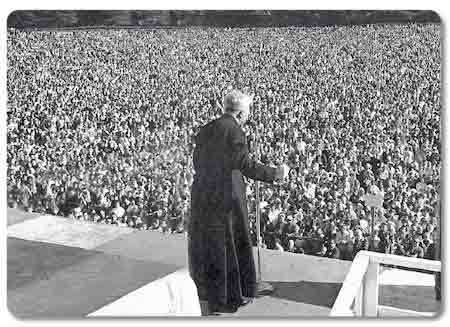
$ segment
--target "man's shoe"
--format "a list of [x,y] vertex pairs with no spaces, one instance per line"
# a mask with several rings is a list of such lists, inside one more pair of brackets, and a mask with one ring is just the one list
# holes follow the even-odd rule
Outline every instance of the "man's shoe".
[[249,304],[253,302],[253,298],[251,297],[242,297],[241,303],[240,306],[247,306],[245,305]]
[[209,305],[209,312],[212,313],[216,312],[223,313],[234,313],[237,311],[238,307],[237,305],[231,304],[226,305],[220,304]]

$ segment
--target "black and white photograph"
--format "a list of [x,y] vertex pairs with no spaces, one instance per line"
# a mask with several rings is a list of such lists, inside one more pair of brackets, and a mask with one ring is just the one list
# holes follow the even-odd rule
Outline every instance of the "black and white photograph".
[[96,320],[121,318],[196,317],[200,319],[289,318],[297,319],[412,318],[431,320],[443,313],[442,237],[442,83],[443,37],[441,16],[432,10],[198,10],[15,10],[7,16],[6,120],[6,235],[7,309],[17,320]]

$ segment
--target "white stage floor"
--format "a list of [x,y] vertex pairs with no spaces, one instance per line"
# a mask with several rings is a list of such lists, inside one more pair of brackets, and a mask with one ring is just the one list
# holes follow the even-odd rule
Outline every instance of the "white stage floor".
[[148,284],[89,314],[88,317],[128,317],[165,316],[201,316],[201,312],[196,287],[189,274],[186,268],[175,272]]

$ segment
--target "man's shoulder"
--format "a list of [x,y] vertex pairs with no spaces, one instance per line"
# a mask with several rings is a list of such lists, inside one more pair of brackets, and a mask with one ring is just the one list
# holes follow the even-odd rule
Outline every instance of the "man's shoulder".
[[196,136],[197,141],[203,140],[211,135],[212,131],[217,131],[218,129],[223,130],[229,130],[234,129],[232,130],[240,131],[239,125],[237,123],[231,115],[225,114],[213,120],[202,126]]
[[235,128],[239,127],[234,117],[228,114],[223,114],[223,115],[219,117],[212,121],[214,124],[222,126],[225,128]]
[[212,128],[215,128],[224,123],[222,118],[223,116],[210,120],[210,121],[200,127],[198,132],[197,135],[199,135]]

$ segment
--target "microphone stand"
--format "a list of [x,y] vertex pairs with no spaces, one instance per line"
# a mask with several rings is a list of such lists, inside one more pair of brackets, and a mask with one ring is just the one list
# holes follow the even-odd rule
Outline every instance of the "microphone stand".
[[[261,263],[261,246],[262,242],[261,237],[261,220],[260,216],[261,214],[260,201],[261,203],[260,196],[260,182],[256,180],[256,221],[257,243],[257,297],[267,295],[273,293],[274,289],[271,284],[262,280]],[[258,152],[258,160],[260,154]]]

